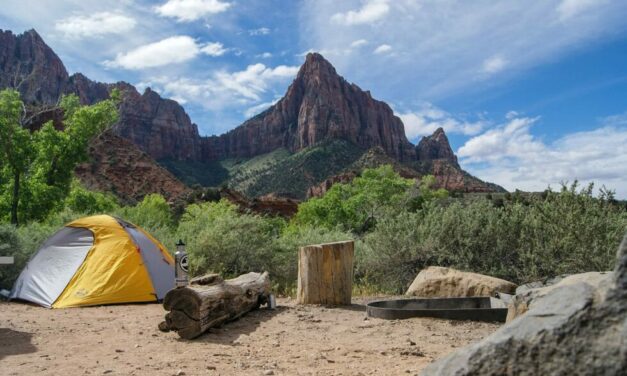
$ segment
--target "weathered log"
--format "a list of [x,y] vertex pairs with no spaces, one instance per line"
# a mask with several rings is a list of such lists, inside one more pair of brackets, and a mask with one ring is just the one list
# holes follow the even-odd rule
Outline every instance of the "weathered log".
[[354,241],[349,241],[306,246],[299,249],[299,257],[297,303],[304,304],[349,305],[351,302],[353,271]]
[[270,289],[270,282],[268,272],[261,273],[250,273],[242,275],[234,279],[223,281],[218,275],[208,275],[192,280],[193,283],[185,287],[177,288],[169,291],[164,298],[163,305],[166,311],[170,311],[165,316],[165,321],[159,324],[159,329],[163,331],[177,331],[180,337],[187,339],[195,338],[211,328],[236,319],[250,311],[257,308],[262,304],[266,304]]

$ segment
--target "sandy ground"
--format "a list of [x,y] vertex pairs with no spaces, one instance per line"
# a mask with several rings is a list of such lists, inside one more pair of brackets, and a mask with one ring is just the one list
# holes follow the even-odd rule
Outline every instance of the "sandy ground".
[[317,306],[298,306],[288,299],[279,299],[277,310],[261,309],[191,341],[180,339],[176,333],[161,333],[156,329],[165,312],[160,304],[123,305],[53,310],[24,304],[0,302],[0,375],[11,375],[183,375],[415,375],[429,363],[466,344],[480,340],[497,329],[499,324],[471,322],[461,322],[424,318],[397,320],[365,319],[364,299],[358,299],[352,306],[343,308],[328,308]]

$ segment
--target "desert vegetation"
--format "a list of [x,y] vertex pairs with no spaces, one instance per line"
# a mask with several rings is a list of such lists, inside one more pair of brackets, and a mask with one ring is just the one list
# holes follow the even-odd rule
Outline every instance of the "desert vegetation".
[[178,238],[186,240],[194,276],[211,271],[233,276],[250,271],[268,270],[279,292],[291,293],[297,280],[297,247],[308,244],[349,239],[356,240],[356,288],[369,292],[399,293],[405,289],[419,270],[428,265],[441,265],[492,275],[520,283],[570,273],[612,269],[615,258],[615,250],[627,226],[627,212],[624,206],[613,199],[612,193],[605,190],[595,196],[592,185],[580,188],[577,183],[532,195],[514,194],[465,198],[452,197],[444,190],[432,188],[434,180],[426,176],[417,184],[396,174],[390,165],[374,169],[368,169],[350,183],[334,185],[325,195],[302,203],[296,216],[290,220],[241,212],[226,200],[189,204],[179,214],[160,195],[148,195],[135,206],[120,206],[113,196],[86,190],[75,180],[59,209],[42,219],[26,221],[17,226],[10,224],[9,215],[3,216],[0,231],[2,254],[15,254],[17,267],[0,269],[0,287],[9,288],[28,258],[48,236],[73,219],[98,213],[114,214],[143,227],[172,251]]

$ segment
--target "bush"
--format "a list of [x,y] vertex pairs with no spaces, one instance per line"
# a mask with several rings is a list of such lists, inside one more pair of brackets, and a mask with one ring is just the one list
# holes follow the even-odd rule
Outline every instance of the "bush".
[[182,216],[177,235],[187,242],[187,249],[190,259],[190,271],[192,275],[198,275],[210,272],[220,273],[227,277],[231,277],[253,271],[271,270],[273,266],[272,253],[272,245],[273,239],[280,231],[276,222],[256,215],[238,214],[236,207],[225,201],[221,201],[217,203],[207,203],[190,205]]
[[374,231],[364,236],[364,251],[358,262],[359,276],[370,283],[380,286],[391,292],[397,293],[406,289],[419,270],[428,265],[450,266],[460,269],[494,276],[521,283],[559,275],[612,269],[615,259],[615,251],[627,228],[627,214],[625,210],[604,198],[593,198],[591,186],[578,192],[576,184],[568,188],[564,187],[561,192],[550,192],[545,195],[527,198],[524,202],[520,200],[506,200],[502,206],[495,206],[489,200],[458,201],[446,206],[431,203],[415,213],[390,213],[380,221]]
[[293,220],[294,224],[321,227],[329,229],[339,228],[345,231],[350,231],[356,233],[364,233],[373,227],[381,214],[390,208],[400,209],[405,205],[409,189],[414,185],[412,179],[405,179],[396,173],[390,165],[385,165],[374,169],[365,169],[361,175],[348,184],[334,184],[323,197],[311,199],[301,204],[297,213]]
[[0,288],[10,290],[22,270],[30,258],[39,248],[48,237],[58,230],[58,227],[44,223],[33,222],[17,228],[12,225],[4,224],[0,224],[0,256],[14,256],[15,260],[15,264],[2,266],[0,269]]
[[70,192],[65,202],[65,207],[73,211],[88,214],[95,214],[111,212],[120,209],[114,197],[108,194],[90,191],[81,186],[77,181],[74,181]]

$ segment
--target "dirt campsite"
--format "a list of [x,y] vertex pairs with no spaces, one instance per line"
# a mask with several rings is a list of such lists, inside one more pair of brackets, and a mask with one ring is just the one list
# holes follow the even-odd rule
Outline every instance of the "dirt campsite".
[[312,305],[297,305],[291,298],[279,298],[275,311],[263,307],[235,321],[214,329],[194,340],[183,340],[175,333],[162,333],[156,328],[166,312],[158,303],[75,308],[55,310],[14,302],[0,302],[0,367],[3,375],[320,375],[415,375],[428,364],[464,345],[478,341],[495,331],[501,324],[421,318],[401,320],[366,319],[364,303],[375,298],[356,298],[351,306],[334,308]]

